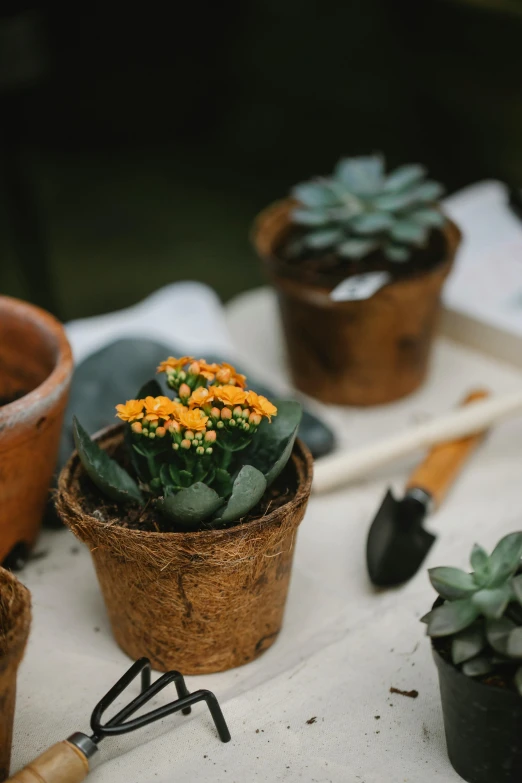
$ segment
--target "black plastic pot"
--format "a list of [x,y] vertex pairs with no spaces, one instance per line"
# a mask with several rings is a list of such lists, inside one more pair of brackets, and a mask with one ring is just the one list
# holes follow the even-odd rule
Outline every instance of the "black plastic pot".
[[448,755],[455,771],[469,783],[522,783],[522,698],[514,691],[484,684],[464,675],[448,661],[444,660],[433,645],[433,654],[438,671]]

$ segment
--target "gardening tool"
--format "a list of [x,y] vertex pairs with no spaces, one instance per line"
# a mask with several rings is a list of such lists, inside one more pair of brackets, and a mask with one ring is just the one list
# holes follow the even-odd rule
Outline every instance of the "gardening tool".
[[[99,743],[106,737],[118,735],[133,731],[181,710],[183,714],[190,714],[192,704],[202,701],[206,702],[222,742],[228,742],[231,737],[219,704],[214,694],[207,690],[200,690],[189,693],[182,675],[176,671],[171,671],[164,674],[151,685],[151,666],[148,658],[140,658],[130,668],[99,702],[92,713],[90,724],[93,734],[89,736],[81,732],[75,732],[66,740],[54,745],[12,777],[6,782],[29,783],[81,783],[90,771],[90,760],[97,751]],[[141,693],[130,702],[105,724],[101,723],[104,713],[138,675],[141,675]],[[178,699],[131,720],[126,720],[155,696],[160,691],[173,681],[176,687]]]
[[[366,554],[369,577],[375,586],[390,587],[406,581],[416,573],[435,540],[436,536],[426,530],[422,526],[426,514],[438,508],[465,463],[483,439],[484,431],[463,439],[450,441],[433,447],[424,460],[413,472],[406,485],[406,492],[402,500],[397,500],[389,488],[371,525],[368,536]],[[486,391],[477,391],[468,395],[462,404],[466,405],[489,396]]]
[[446,441],[459,439],[479,433],[495,423],[510,416],[522,413],[522,390],[477,401],[380,441],[361,448],[342,452],[323,457],[315,464],[312,491],[318,493],[341,487],[364,476],[373,469],[381,466],[421,448],[427,448]]

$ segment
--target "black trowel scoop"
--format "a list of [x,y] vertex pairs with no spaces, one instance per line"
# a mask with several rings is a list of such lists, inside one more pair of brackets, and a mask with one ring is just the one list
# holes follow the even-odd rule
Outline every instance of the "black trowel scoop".
[[[465,462],[482,440],[484,432],[473,436],[437,445],[428,454],[424,460],[414,471],[407,483],[405,496],[399,500],[388,490],[370,528],[367,541],[367,564],[369,576],[373,584],[379,587],[391,587],[406,581],[414,575],[424,560],[436,537],[422,527],[427,513],[439,507]],[[467,396],[463,404],[467,404],[488,396],[485,391],[476,391]]]

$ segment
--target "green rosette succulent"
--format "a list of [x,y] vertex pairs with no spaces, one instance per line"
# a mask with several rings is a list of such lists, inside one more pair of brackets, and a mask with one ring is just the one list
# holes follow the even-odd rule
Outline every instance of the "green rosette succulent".
[[358,260],[380,249],[388,260],[399,263],[408,261],[414,249],[425,246],[432,230],[443,227],[446,219],[435,204],[445,190],[442,185],[426,178],[426,170],[422,165],[412,164],[402,166],[386,174],[384,158],[379,155],[340,159],[331,177],[321,177],[296,185],[290,194],[298,203],[291,213],[291,221],[302,229],[302,234],[288,245],[290,254],[297,256],[306,252],[333,251],[342,258]]
[[507,668],[514,671],[514,684],[522,696],[522,577],[520,573],[522,552],[522,532],[516,532],[503,537],[489,556],[477,543],[472,550],[470,560],[473,571],[469,573],[454,567],[439,567],[428,570],[430,580],[443,602],[423,617],[422,622],[427,623],[427,634],[433,638],[448,637],[451,642],[451,657],[454,665],[460,668],[464,674],[473,677],[486,675]]
[[105,497],[119,504],[153,505],[174,530],[198,529],[228,526],[238,521],[252,510],[284,468],[291,455],[302,413],[299,402],[280,400],[276,406],[264,397],[246,388],[246,378],[228,364],[211,364],[188,357],[170,358],[160,364],[158,371],[166,374],[166,383],[174,395],[166,397],[156,379],[147,383],[134,399],[117,406],[117,415],[125,424],[126,469],[93,441],[78,421],[74,420],[73,432],[78,455],[87,474]]

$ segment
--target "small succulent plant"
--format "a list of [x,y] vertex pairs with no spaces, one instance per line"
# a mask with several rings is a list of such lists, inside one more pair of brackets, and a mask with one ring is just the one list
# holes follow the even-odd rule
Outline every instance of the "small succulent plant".
[[299,204],[292,210],[292,221],[305,229],[303,234],[290,244],[289,250],[292,255],[299,255],[306,251],[322,251],[330,250],[347,259],[361,259],[379,248],[391,262],[404,262],[409,260],[413,248],[425,246],[432,229],[441,227],[446,220],[435,204],[444,191],[439,183],[426,179],[426,168],[417,164],[403,165],[386,175],[383,156],[372,156],[340,159],[331,177],[321,177],[299,184],[292,189],[291,195]]
[[301,406],[295,401],[280,401],[277,407],[264,397],[246,388],[246,378],[228,364],[210,364],[203,360],[195,361],[192,357],[170,358],[160,364],[158,371],[166,374],[166,383],[175,395],[166,397],[156,379],[146,384],[135,398],[117,406],[117,415],[125,424],[125,444],[130,470],[126,469],[102,449],[75,419],[73,431],[78,454],[88,476],[106,497],[120,504],[134,503],[143,506],[151,501],[159,513],[168,520],[171,529],[197,529],[227,526],[237,521],[252,509],[284,468],[291,454],[301,417]]
[[430,581],[444,603],[436,607],[421,619],[427,624],[427,633],[431,638],[450,637],[452,663],[469,676],[482,676],[503,670],[514,671],[514,685],[522,696],[522,574],[518,573],[521,567],[522,547],[522,532],[516,532],[503,537],[489,556],[480,546],[475,545],[472,551],[470,561],[474,572],[468,573],[457,568],[447,567],[429,569]]

